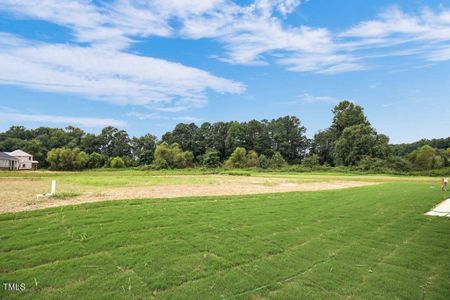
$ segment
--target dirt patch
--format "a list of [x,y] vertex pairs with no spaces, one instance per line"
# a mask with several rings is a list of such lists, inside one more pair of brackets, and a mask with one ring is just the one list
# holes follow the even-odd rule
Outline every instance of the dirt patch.
[[[27,197],[15,197],[12,195],[4,199],[0,197],[1,205],[0,212],[11,212],[31,210],[60,206],[111,200],[139,199],[156,198],[169,198],[193,196],[245,195],[250,194],[275,193],[298,191],[313,191],[339,189],[372,185],[380,183],[378,182],[352,181],[330,181],[306,183],[297,183],[287,182],[280,180],[268,180],[265,178],[239,178],[231,180],[226,179],[213,184],[185,184],[167,185],[108,188],[101,191],[88,191],[79,196],[66,199],[57,199],[49,197],[45,197],[37,199],[34,194],[37,190],[42,189],[41,184],[30,192],[28,192]],[[12,180],[9,184],[15,184]]]

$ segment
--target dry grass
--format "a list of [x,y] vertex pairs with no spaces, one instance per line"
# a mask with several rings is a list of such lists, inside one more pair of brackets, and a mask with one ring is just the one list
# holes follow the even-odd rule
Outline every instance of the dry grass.
[[193,176],[183,175],[175,176],[148,176],[146,180],[141,177],[135,181],[125,181],[121,184],[108,185],[108,181],[104,180],[106,185],[89,183],[103,181],[95,176],[88,176],[81,181],[63,178],[58,178],[57,192],[62,195],[76,195],[69,197],[39,197],[35,195],[49,192],[51,178],[16,178],[1,177],[0,181],[3,191],[0,196],[0,212],[13,212],[38,209],[58,206],[110,200],[127,199],[162,198],[170,198],[188,196],[204,196],[237,195],[302,191],[312,191],[345,188],[375,184],[369,181],[343,180],[324,181],[324,178],[318,183],[319,178],[313,180],[309,179],[300,180],[291,178],[265,177],[237,176],[211,175],[197,175]]

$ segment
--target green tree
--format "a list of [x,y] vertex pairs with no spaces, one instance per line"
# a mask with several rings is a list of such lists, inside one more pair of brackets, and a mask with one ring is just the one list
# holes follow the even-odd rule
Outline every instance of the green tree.
[[226,153],[229,154],[233,152],[236,148],[245,148],[246,146],[246,134],[244,125],[238,122],[232,122],[229,127],[227,133],[225,141],[226,149]]
[[156,147],[157,138],[151,134],[147,134],[143,136],[138,138],[132,138],[132,151],[135,158],[139,164],[150,164],[153,160]]
[[385,159],[389,154],[388,138],[384,135],[378,135],[369,125],[363,124],[356,125],[345,128],[341,136],[335,141],[333,151],[333,156],[336,164],[348,166],[356,165],[361,159],[367,156],[375,158]]
[[206,167],[211,168],[215,168],[220,167],[221,163],[220,156],[218,151],[211,150],[205,153],[203,160],[203,165]]
[[155,152],[155,156],[154,167],[159,169],[166,168],[184,168],[193,166],[193,153],[189,151],[182,151],[180,147],[176,142],[170,145],[166,142],[163,142],[157,146]]
[[258,158],[258,153],[256,151],[252,150],[247,152],[246,165],[248,167],[256,167],[256,165]]
[[100,168],[105,166],[108,160],[107,157],[99,153],[95,152],[94,152],[89,155],[88,164],[87,163],[88,168]]
[[227,160],[225,164],[227,167],[238,168],[242,168],[246,166],[247,164],[247,153],[246,149],[241,147],[237,147],[230,156],[228,160]]
[[257,167],[261,169],[268,169],[270,166],[270,160],[263,154],[261,154],[258,158],[256,164]]
[[270,167],[273,168],[281,168],[287,165],[287,163],[285,159],[283,157],[279,152],[275,152],[270,161]]
[[346,100],[344,100],[334,107],[332,111],[334,115],[332,124],[331,128],[336,131],[337,137],[338,137],[343,133],[346,128],[357,125],[366,125],[370,127],[370,124],[365,115],[362,107],[351,102]]
[[311,152],[317,155],[319,159],[320,164],[326,164],[333,165],[334,163],[332,154],[333,144],[337,138],[336,131],[330,128],[320,131],[314,135],[311,145]]
[[306,129],[297,117],[293,116],[286,116],[271,121],[268,126],[272,141],[272,149],[277,152],[278,152],[290,163],[299,163],[305,154],[308,144],[308,140],[305,135]]
[[306,167],[312,168],[317,166],[320,165],[320,159],[318,155],[317,154],[313,154],[309,156],[307,156],[305,157],[302,162],[302,165]]
[[89,157],[86,153],[77,148],[72,149],[66,148],[55,148],[48,152],[47,156],[47,160],[50,166],[50,169],[55,170],[69,170],[67,171],[76,170],[80,170],[86,167],[87,163],[88,163]]
[[100,143],[100,149],[101,153],[109,157],[114,157],[118,156],[123,158],[131,155],[131,142],[127,132],[123,130],[120,130],[111,126],[103,128],[99,137]]
[[431,169],[440,167],[436,153],[436,149],[435,149],[428,145],[425,145],[407,155],[407,159],[413,164],[414,169],[421,170],[429,170]]
[[113,168],[123,168],[125,167],[125,163],[123,159],[120,157],[116,157],[112,158],[112,159],[110,163],[110,167]]

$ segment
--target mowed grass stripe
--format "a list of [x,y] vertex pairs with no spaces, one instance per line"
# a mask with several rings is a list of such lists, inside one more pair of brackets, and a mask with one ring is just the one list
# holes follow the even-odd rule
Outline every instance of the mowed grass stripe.
[[[390,184],[334,191],[227,197],[203,197],[182,199],[114,202],[98,203],[4,216],[0,228],[2,259],[0,263],[2,281],[27,282],[28,290],[13,297],[98,297],[106,288],[105,297],[144,298],[173,298],[268,297],[295,298],[295,291],[311,296],[332,295],[336,298],[351,296],[367,298],[363,293],[378,286],[373,283],[374,274],[401,281],[414,291],[406,295],[448,295],[449,289],[431,278],[441,278],[446,269],[438,269],[438,265],[448,266],[449,224],[445,219],[424,217],[422,213],[441,200],[443,195],[426,184]],[[404,269],[405,276],[411,273],[416,281],[395,277]],[[388,289],[384,296],[393,297],[397,295],[394,290]],[[408,251],[410,246],[423,251]],[[415,284],[420,281],[425,283],[420,287]],[[413,262],[404,261],[407,255]],[[402,243],[408,237],[408,243]],[[59,276],[64,269],[64,276]]]

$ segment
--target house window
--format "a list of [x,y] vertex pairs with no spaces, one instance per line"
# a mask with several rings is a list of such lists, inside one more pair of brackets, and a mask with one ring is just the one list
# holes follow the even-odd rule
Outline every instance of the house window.
[[31,160],[31,157],[29,157],[29,160]]
[[25,166],[27,165],[23,164],[23,168],[27,167]]

